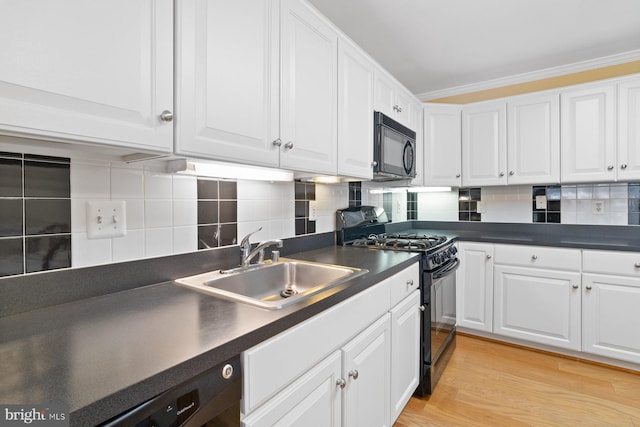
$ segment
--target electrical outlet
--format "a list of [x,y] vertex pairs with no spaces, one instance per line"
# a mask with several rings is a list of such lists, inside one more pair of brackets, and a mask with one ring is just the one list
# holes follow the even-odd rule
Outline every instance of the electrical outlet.
[[477,201],[476,204],[476,212],[481,213],[485,213],[485,202],[483,201]]
[[116,237],[122,237],[126,235],[126,218],[125,201],[116,201],[107,200],[103,201],[88,201],[86,207],[87,237],[90,239],[98,239]]
[[398,199],[396,202],[396,212],[397,214],[401,214],[402,212],[402,205],[400,201]]
[[592,200],[592,213],[596,215],[603,215],[605,212],[605,201],[603,200]]
[[535,197],[536,205],[536,209],[547,209],[547,199],[546,195],[539,195]]
[[317,201],[313,200],[308,201],[309,207],[309,220],[312,221],[316,221],[317,219]]

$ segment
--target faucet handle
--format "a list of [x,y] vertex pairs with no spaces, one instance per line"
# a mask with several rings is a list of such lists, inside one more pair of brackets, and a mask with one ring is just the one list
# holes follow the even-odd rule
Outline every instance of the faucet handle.
[[243,237],[243,238],[241,241],[240,246],[244,248],[246,247],[250,247],[251,243],[250,242],[250,237],[255,234],[262,230],[262,227],[259,227],[259,228]]

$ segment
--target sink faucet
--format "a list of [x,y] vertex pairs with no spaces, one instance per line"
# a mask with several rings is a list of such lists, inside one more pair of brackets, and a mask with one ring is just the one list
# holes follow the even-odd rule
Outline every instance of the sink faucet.
[[256,248],[251,251],[251,246],[250,237],[254,234],[262,230],[262,227],[259,227],[258,229],[246,235],[242,240],[240,244],[242,253],[241,267],[248,267],[252,259],[259,253],[259,263],[262,263],[264,260],[264,249],[270,246],[276,245],[280,249],[283,245],[282,240],[278,239],[261,242]]

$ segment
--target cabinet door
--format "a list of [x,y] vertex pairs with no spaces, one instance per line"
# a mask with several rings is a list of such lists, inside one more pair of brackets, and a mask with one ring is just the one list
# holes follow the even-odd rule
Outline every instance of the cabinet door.
[[0,39],[4,40],[0,55],[0,132],[55,140],[97,143],[156,152],[171,152],[173,147],[173,124],[159,119],[162,111],[173,111],[173,2],[169,0],[94,2],[71,0],[60,2],[32,1],[5,3],[0,16]]
[[518,97],[508,102],[508,145],[507,149],[508,157],[508,184],[531,184],[558,183],[560,179],[560,130],[559,93],[549,93]]
[[396,102],[396,90],[394,81],[383,71],[377,67],[374,74],[374,106],[375,110],[395,119],[397,119],[396,114],[397,107]]
[[339,69],[338,88],[338,174],[353,177],[373,179],[373,83],[374,65],[362,51],[345,40],[339,40],[339,50],[338,65]]
[[343,358],[343,377],[347,382],[343,396],[343,425],[368,427],[373,426],[390,426],[390,315],[386,314],[342,348]]
[[619,101],[618,114],[619,120],[618,124],[619,128],[618,135],[618,176],[620,180],[625,180],[640,179],[640,79],[636,78],[631,80],[620,83],[618,87]]
[[429,104],[424,106],[424,180],[426,186],[461,186],[461,107],[452,105]]
[[611,85],[582,88],[568,91],[561,93],[561,134],[562,182],[614,181],[616,177],[615,128],[614,116],[615,110],[615,97],[616,85]]
[[462,181],[464,186],[498,185],[504,185],[508,182],[505,172],[507,164],[506,147],[506,103],[501,101],[477,104],[463,107],[462,114]]
[[493,306],[493,260],[494,246],[490,244],[459,242],[457,255],[460,260],[460,266],[456,273],[456,300],[457,326],[489,332],[492,332]]
[[232,161],[268,166],[278,166],[280,149],[272,143],[278,138],[279,126],[278,86],[279,78],[279,9],[275,0],[259,2],[244,0],[229,2],[218,0],[197,0],[176,3],[176,101],[179,117],[176,123],[176,150],[178,154]]
[[325,20],[301,0],[283,0],[281,7],[281,132],[282,146],[280,166],[286,169],[317,173],[337,174],[337,34]]
[[391,310],[391,424],[396,420],[409,400],[419,383],[420,345],[420,292],[417,290]]
[[395,101],[396,111],[395,118],[398,122],[403,124],[412,130],[416,131],[417,125],[413,114],[414,108],[414,100],[412,95],[400,87],[397,87]]
[[583,274],[583,281],[583,338],[582,351],[636,363],[640,363],[640,334],[637,329],[640,324],[640,284],[637,278],[618,276],[613,276],[590,274]]
[[331,426],[337,427],[341,425],[341,390],[337,384],[341,374],[341,351],[336,351],[260,408],[242,419],[242,425],[246,427],[297,426],[301,427],[314,426],[320,427]]
[[495,278],[494,291],[494,333],[511,337],[573,350],[581,350],[581,303],[580,286],[581,278],[580,273],[497,265],[494,269]]
[[411,181],[411,186],[424,186],[424,160],[425,156],[424,152],[424,133],[423,112],[422,103],[418,101],[414,101],[411,111],[412,113],[411,127],[410,128],[416,132],[416,157],[415,161],[416,175]]

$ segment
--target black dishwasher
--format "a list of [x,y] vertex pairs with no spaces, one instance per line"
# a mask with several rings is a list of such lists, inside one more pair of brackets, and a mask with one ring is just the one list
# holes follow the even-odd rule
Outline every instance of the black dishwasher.
[[105,427],[122,427],[126,426],[145,427],[199,427],[203,426],[212,427],[240,426],[241,372],[240,357],[237,356],[133,408],[101,425]]

